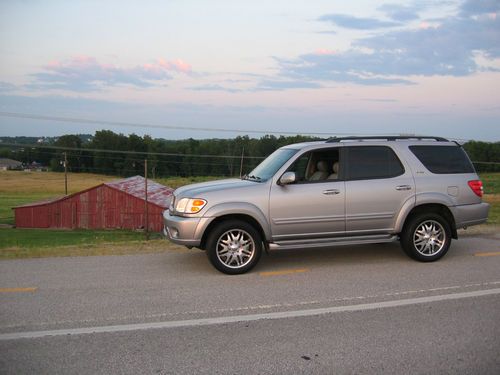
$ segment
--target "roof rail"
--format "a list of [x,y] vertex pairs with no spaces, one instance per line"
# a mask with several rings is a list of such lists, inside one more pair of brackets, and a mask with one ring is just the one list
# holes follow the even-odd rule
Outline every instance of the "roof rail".
[[328,139],[325,143],[335,143],[345,141],[354,141],[385,140],[389,141],[404,140],[434,140],[440,142],[446,142],[450,141],[442,137],[422,136],[355,136],[349,137],[333,137]]

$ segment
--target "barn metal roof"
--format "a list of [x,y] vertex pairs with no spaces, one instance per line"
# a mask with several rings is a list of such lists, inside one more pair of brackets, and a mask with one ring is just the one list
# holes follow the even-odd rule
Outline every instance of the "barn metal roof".
[[[145,178],[138,175],[132,177],[111,182],[104,183],[104,185],[123,191],[138,198],[145,200]],[[174,189],[168,187],[160,184],[148,179],[148,186],[147,190],[148,194],[148,201],[156,204],[165,208],[169,206],[172,194]]]

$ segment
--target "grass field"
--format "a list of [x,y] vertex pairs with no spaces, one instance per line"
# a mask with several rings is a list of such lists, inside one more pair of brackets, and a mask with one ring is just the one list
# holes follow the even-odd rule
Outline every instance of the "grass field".
[[[145,248],[152,250],[153,246],[145,246],[144,233],[124,230],[62,230],[40,229],[29,229],[21,228],[17,229],[5,228],[0,228],[0,259],[32,257],[88,255],[135,253],[142,252]],[[158,249],[162,249],[166,241],[160,238],[160,234],[150,234],[151,242],[156,244]],[[122,248],[130,249],[125,252]]]
[[[153,240],[145,241],[143,233],[131,231],[113,230],[55,230],[0,228],[0,259],[30,257],[127,254],[146,252],[156,252],[181,248],[153,235]],[[0,171],[0,226],[8,226],[14,224],[13,212],[11,208],[15,206],[64,195],[64,174],[48,172],[34,172]],[[500,172],[481,175],[485,191],[484,200],[492,205],[487,226],[494,228],[500,224]],[[90,174],[70,174],[68,176],[68,193],[74,193],[118,178],[119,177]],[[175,188],[191,183],[213,180],[217,177],[202,177],[180,178],[171,178],[155,179],[160,183]],[[491,233],[491,228],[486,230]]]
[[[63,173],[41,172],[4,171],[0,171],[0,224],[14,224],[14,219],[12,207],[49,198],[64,196],[65,189]],[[70,174],[68,176],[68,192],[69,194],[116,179],[116,177],[91,174]]]
[[488,225],[500,225],[500,173],[489,173],[487,174],[481,174],[480,177],[483,182],[484,188],[484,192],[483,201],[490,203],[490,211],[488,219]]

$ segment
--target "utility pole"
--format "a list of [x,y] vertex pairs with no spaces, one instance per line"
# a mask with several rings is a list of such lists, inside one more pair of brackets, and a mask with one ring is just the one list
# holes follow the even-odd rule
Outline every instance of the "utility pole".
[[65,195],[69,194],[68,193],[67,180],[67,152],[64,152],[64,163],[65,181]]
[[147,159],[145,159],[145,165],[144,163],[145,169],[145,173],[144,171],[145,177],[145,235],[147,241],[149,238],[149,232],[148,228],[149,224],[148,215],[148,172]]

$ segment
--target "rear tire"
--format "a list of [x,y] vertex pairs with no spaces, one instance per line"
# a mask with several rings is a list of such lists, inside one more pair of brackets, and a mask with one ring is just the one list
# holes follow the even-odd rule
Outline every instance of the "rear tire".
[[401,244],[403,249],[407,255],[416,260],[423,262],[430,262],[438,260],[446,254],[451,244],[451,230],[450,225],[441,215],[434,213],[423,213],[411,217],[405,225],[400,238]]
[[262,253],[262,240],[258,231],[251,225],[246,222],[238,220],[232,221],[224,221],[216,225],[208,236],[206,250],[207,256],[212,265],[218,270],[227,274],[242,274],[252,269],[258,262]]

